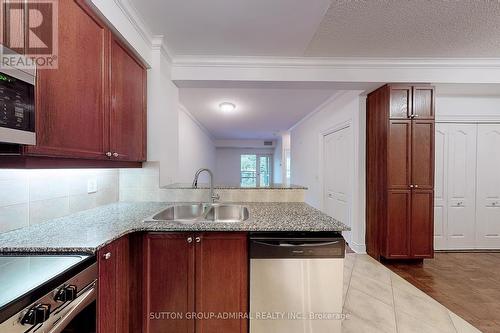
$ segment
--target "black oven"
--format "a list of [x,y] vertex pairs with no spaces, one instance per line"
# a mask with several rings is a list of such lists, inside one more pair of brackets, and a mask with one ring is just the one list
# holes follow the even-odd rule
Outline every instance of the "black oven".
[[4,66],[0,66],[0,143],[36,145],[35,124],[35,111],[34,102],[35,80],[34,70],[26,70],[16,69]]

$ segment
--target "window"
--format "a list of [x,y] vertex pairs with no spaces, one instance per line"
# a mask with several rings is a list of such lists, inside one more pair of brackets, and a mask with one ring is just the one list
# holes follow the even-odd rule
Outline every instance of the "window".
[[272,177],[272,156],[270,155],[245,154],[241,155],[240,180],[240,186],[245,187],[263,187],[270,186]]

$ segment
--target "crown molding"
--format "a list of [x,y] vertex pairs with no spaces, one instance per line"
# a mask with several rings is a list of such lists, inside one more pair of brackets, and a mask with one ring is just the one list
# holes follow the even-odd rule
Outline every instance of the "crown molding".
[[204,125],[200,123],[198,119],[193,115],[189,111],[183,104],[179,102],[179,110],[186,114],[204,133],[208,136],[214,145],[215,145],[215,138],[212,134]]
[[128,0],[113,0],[116,4],[121,10],[125,16],[134,28],[148,45],[151,45],[151,50],[160,50],[162,54],[168,59],[169,63],[173,62],[172,54],[168,47],[163,35],[154,35],[148,27],[143,20],[141,16],[133,4]]
[[155,51],[160,51],[160,52],[167,60],[171,65],[173,61],[173,58],[170,51],[167,46],[166,42],[163,35],[154,35],[152,39],[151,46],[152,44],[152,50]]
[[252,57],[240,56],[236,57],[212,56],[175,56],[173,64],[178,67],[188,66],[189,67],[213,67],[278,68],[282,67],[301,68],[308,67],[319,68],[323,67],[338,68],[439,68],[447,67],[474,68],[500,68],[500,58],[375,58],[353,57]]
[[131,4],[129,0],[113,0],[116,5],[122,12],[134,28],[140,35],[146,43],[151,44],[153,35],[138,13],[135,7]]

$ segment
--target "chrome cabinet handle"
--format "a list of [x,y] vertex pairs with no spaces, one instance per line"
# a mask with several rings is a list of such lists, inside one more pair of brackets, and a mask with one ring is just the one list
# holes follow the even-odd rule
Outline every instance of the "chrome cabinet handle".
[[112,156],[112,152],[109,151],[104,154],[108,157],[111,157]]
[[410,188],[414,188],[414,185],[410,184],[412,185],[409,185]]
[[111,155],[114,155],[112,156],[116,158],[119,157],[119,154],[116,152],[115,152]]
[[418,185],[414,185],[414,188],[418,188],[420,186]]
[[193,238],[192,237],[188,237],[187,240],[188,243],[192,243],[193,242]]
[[196,237],[195,239],[196,243],[200,243],[201,242],[201,238],[200,237]]
[[111,252],[108,252],[104,254],[103,257],[105,260],[109,260],[110,259],[112,255]]

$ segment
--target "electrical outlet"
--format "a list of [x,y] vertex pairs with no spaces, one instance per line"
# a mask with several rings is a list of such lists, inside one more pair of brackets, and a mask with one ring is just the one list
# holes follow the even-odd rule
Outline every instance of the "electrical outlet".
[[96,193],[98,189],[97,186],[97,179],[95,178],[89,178],[87,182],[87,190],[88,194],[95,193]]

